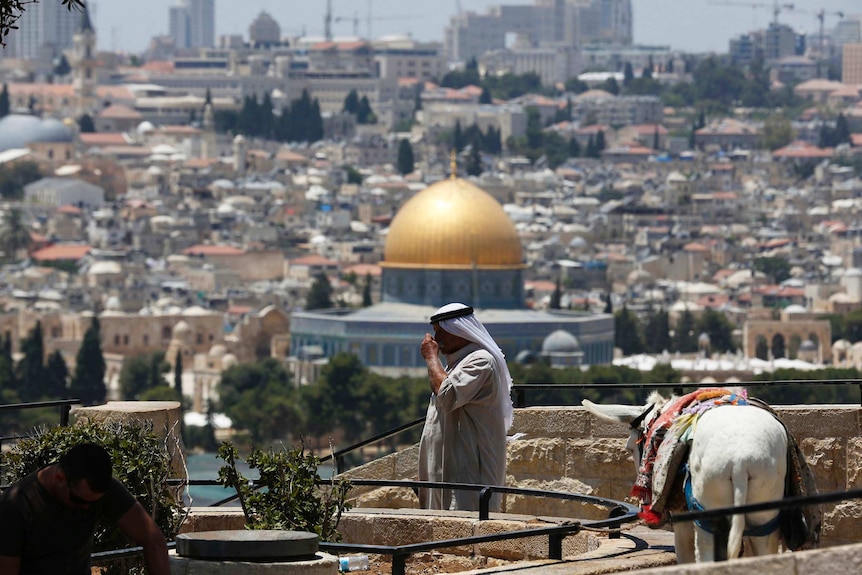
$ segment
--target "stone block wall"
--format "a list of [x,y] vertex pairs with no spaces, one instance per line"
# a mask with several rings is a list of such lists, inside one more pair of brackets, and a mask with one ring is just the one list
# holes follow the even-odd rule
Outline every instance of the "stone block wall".
[[[620,500],[627,498],[635,476],[634,464],[625,447],[628,435],[627,426],[600,421],[581,407],[536,407],[516,410],[510,434],[525,433],[522,438],[509,442],[507,462],[507,484],[527,488],[572,492]],[[800,445],[815,475],[819,491],[824,492],[862,488],[862,408],[851,405],[818,405],[814,406],[774,406]],[[503,512],[542,516],[600,519],[606,516],[607,510],[580,503],[546,498],[507,495],[504,499]],[[862,504],[856,500],[824,506],[823,545],[834,545],[862,541]],[[415,446],[350,471],[346,476],[381,479],[416,479],[418,450]],[[359,493],[357,505],[368,507],[418,507],[418,501],[411,490],[389,488],[382,490],[365,490]]]

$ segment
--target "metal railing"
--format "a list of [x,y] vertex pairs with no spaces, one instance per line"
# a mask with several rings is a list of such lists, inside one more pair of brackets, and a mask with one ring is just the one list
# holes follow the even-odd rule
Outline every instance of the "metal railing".
[[793,387],[806,385],[817,386],[856,386],[860,393],[860,405],[862,405],[862,379],[843,379],[839,380],[794,380],[752,381],[725,383],[720,382],[708,383],[691,382],[687,383],[612,383],[600,384],[594,383],[555,383],[513,384],[512,389],[514,396],[513,403],[515,407],[522,408],[526,406],[526,396],[528,391],[595,390],[613,391],[620,390],[641,390],[648,391],[660,389],[670,389],[674,394],[683,395],[686,389],[695,389],[707,387],[743,387],[747,388],[758,387]]
[[[61,400],[57,400],[0,405],[0,414],[9,411],[14,411],[53,407],[59,407],[59,425],[64,427],[68,426],[70,413],[72,406],[81,404],[81,399],[65,399]],[[0,450],[2,450],[3,444],[8,441],[16,441],[20,439],[21,435],[13,435],[11,436],[0,436]]]
[[670,523],[710,520],[715,539],[714,544],[716,561],[727,561],[727,546],[730,528],[729,516],[763,511],[799,508],[854,499],[862,499],[862,489],[855,490],[838,491],[809,496],[788,497],[778,500],[745,505],[716,508],[700,511],[690,511],[670,514]]

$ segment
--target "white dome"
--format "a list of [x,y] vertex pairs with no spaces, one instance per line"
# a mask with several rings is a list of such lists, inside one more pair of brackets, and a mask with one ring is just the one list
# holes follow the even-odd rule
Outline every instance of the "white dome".
[[222,369],[226,369],[235,365],[239,363],[235,355],[230,353],[227,353],[222,358]]
[[580,345],[576,337],[570,333],[564,330],[556,330],[547,336],[544,340],[542,346],[542,354],[553,353],[574,353],[580,351]]
[[155,126],[149,121],[144,121],[137,125],[136,132],[139,134],[144,134],[150,132],[155,131]]
[[191,328],[186,322],[181,320],[173,327],[172,334],[175,339],[181,339],[191,333]]

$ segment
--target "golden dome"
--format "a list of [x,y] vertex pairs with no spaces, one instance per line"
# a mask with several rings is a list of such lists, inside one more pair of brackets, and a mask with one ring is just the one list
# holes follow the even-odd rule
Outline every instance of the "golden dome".
[[485,191],[463,179],[453,178],[435,183],[408,200],[397,213],[390,226],[382,266],[402,268],[409,267],[459,268],[475,266],[480,269],[523,268],[521,243],[512,222],[499,203]]

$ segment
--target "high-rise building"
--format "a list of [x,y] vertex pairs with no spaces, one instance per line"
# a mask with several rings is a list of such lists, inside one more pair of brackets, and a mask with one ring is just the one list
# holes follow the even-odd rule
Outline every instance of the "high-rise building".
[[862,84],[862,43],[855,43],[851,44],[844,44],[843,48],[842,67],[842,82],[845,84]]
[[39,60],[48,64],[64,50],[72,47],[73,36],[77,30],[81,17],[79,12],[69,10],[59,2],[40,2],[29,4],[19,20],[19,28],[10,31],[7,40],[13,55],[18,58],[33,60]]
[[453,17],[445,31],[445,52],[450,60],[468,60],[489,51],[499,50],[509,47],[511,38],[516,37],[521,45],[539,48],[554,44],[574,48],[598,43],[607,45],[624,46],[632,44],[632,11],[631,0],[535,0],[534,5],[502,5],[490,7],[485,14],[463,12]]
[[179,48],[213,47],[215,40],[215,0],[179,0],[178,4],[169,9],[169,35],[173,38],[175,46]]

